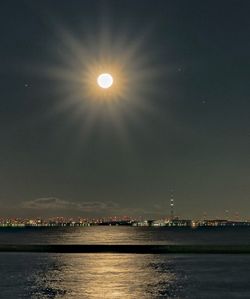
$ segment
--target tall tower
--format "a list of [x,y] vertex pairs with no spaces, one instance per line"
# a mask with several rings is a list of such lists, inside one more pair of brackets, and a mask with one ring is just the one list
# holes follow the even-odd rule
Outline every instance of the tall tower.
[[173,192],[171,193],[170,202],[170,219],[171,221],[174,220],[174,199]]

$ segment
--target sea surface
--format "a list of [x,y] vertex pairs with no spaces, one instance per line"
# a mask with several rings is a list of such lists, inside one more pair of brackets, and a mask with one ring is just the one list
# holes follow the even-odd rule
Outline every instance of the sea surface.
[[[32,253],[0,253],[0,298],[32,298],[36,299],[55,298],[99,298],[139,298],[209,298],[250,298],[250,255],[246,254],[163,254],[159,255],[149,254],[78,254]],[[177,228],[120,227],[48,228],[32,228],[0,229],[0,244],[41,244],[45,243],[58,244],[225,244],[250,244],[250,228],[213,228],[201,229]]]

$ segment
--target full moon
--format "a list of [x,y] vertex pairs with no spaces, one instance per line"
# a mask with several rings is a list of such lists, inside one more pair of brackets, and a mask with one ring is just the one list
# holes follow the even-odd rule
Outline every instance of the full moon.
[[97,79],[97,83],[101,88],[106,89],[110,88],[112,86],[113,82],[113,77],[108,73],[103,73],[99,75]]

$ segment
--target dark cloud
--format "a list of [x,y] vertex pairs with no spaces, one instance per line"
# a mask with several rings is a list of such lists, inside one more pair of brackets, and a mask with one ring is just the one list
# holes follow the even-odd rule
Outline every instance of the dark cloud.
[[73,210],[81,212],[96,212],[100,211],[105,212],[110,211],[117,210],[118,206],[118,205],[112,202],[76,202],[68,200],[64,200],[56,197],[46,197],[42,198],[38,198],[33,200],[22,202],[21,206],[26,209],[41,210],[41,211],[48,210],[48,209],[56,211],[67,210]]
[[139,215],[147,217],[152,217],[152,215],[159,217],[164,215],[161,208],[157,204],[150,209],[142,208],[135,208],[123,207],[116,203],[111,201],[107,202],[96,201],[90,202],[75,202],[70,200],[66,200],[55,197],[44,197],[32,200],[21,202],[21,208],[27,211],[27,214],[30,214],[30,212],[39,213],[43,215],[66,215],[70,216],[79,215],[86,216],[93,215],[98,216],[113,215],[125,216],[123,215],[131,216],[135,216]]

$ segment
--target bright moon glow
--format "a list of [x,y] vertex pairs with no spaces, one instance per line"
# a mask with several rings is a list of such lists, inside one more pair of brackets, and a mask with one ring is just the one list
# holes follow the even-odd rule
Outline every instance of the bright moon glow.
[[[140,115],[156,113],[154,95],[162,94],[165,89],[159,89],[157,79],[166,73],[165,67],[161,65],[154,50],[151,56],[146,50],[148,42],[151,50],[151,45],[148,39],[148,32],[141,32],[135,37],[132,32],[112,31],[109,23],[103,23],[100,28],[94,28],[84,35],[80,32],[71,33],[67,28],[58,28],[59,37],[54,46],[55,64],[46,65],[43,71],[57,83],[54,91],[59,98],[58,103],[48,114],[67,114],[73,122],[77,122],[81,131],[80,144],[89,138],[92,130],[98,129],[106,131],[110,125],[118,138],[125,146],[129,146],[129,130],[132,125],[140,122]],[[40,72],[39,67],[43,70],[44,66],[39,66],[37,71]],[[79,33],[79,37],[74,35]]]
[[106,73],[105,73],[98,75],[97,81],[98,85],[102,88],[107,89],[111,87],[113,83],[113,78],[110,74]]

